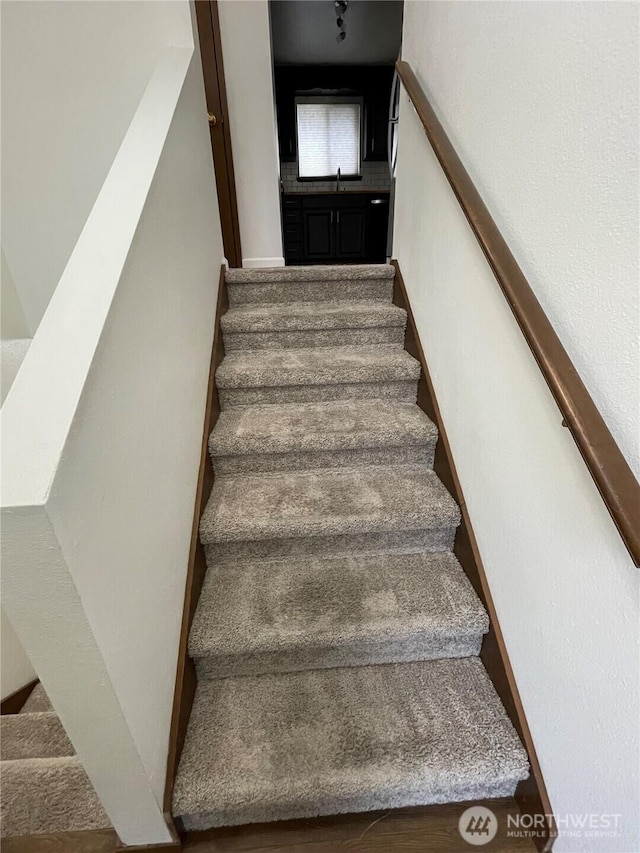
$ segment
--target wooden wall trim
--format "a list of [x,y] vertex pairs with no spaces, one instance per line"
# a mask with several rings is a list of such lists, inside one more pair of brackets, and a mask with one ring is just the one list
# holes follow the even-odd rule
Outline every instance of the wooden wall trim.
[[569,429],[606,506],[635,565],[640,567],[640,486],[533,291],[455,150],[409,63],[399,60],[396,64],[398,74],[422,124],[428,139],[508,303],[563,417],[562,425]]
[[35,687],[40,680],[36,678],[4,699],[1,703],[0,710],[0,715],[11,714],[16,714],[20,712]]
[[[392,260],[395,270],[393,303],[407,311],[407,324],[405,336],[405,349],[420,363],[422,370],[418,388],[417,404],[437,426],[439,434],[435,453],[434,470],[460,507],[462,519],[454,543],[454,552],[489,615],[490,629],[483,641],[480,657],[509,716],[527,751],[531,769],[530,776],[518,785],[515,797],[522,814],[551,816],[553,813],[533,741],[514,677],[467,507],[448,438],[404,283],[398,261]],[[557,831],[552,816],[551,826],[545,821],[545,834],[541,837],[534,839],[539,850],[546,853],[551,850]]]
[[213,486],[214,474],[208,448],[209,436],[220,414],[220,403],[214,375],[224,356],[224,347],[221,326],[221,318],[228,308],[228,298],[224,264],[220,270],[217,305],[202,436],[200,461],[193,516],[190,549],[186,580],[170,734],[164,801],[164,811],[170,815],[172,808],[173,788],[193,702],[197,683],[195,667],[188,655],[188,638],[191,624],[206,572],[206,561],[203,547],[199,538],[199,523]]

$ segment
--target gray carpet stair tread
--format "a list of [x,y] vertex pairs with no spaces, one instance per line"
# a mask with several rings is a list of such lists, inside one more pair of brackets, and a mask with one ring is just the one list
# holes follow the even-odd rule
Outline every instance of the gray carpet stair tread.
[[38,682],[27,699],[20,713],[44,712],[53,710],[50,700],[42,684]]
[[311,349],[304,349],[232,352],[226,355],[216,373],[216,381],[219,388],[285,387],[299,385],[323,385],[377,382],[392,382],[418,380],[420,373],[420,363],[399,347],[363,347],[330,347]]
[[528,776],[527,756],[478,658],[465,658],[414,663],[330,669],[199,682],[174,793],[174,814],[181,817],[187,830],[217,826],[507,796],[513,795],[517,783]]
[[341,329],[367,328],[392,326],[404,328],[406,324],[406,312],[395,305],[372,301],[366,302],[294,302],[279,304],[251,304],[230,308],[221,319],[222,328],[224,333]]
[[281,282],[294,282],[327,281],[335,282],[380,279],[393,279],[395,274],[395,267],[385,264],[375,265],[329,265],[295,266],[256,269],[248,268],[236,268],[227,270],[225,278],[228,284],[247,284]]
[[36,712],[0,716],[0,759],[5,760],[47,758],[73,756],[75,752],[57,715],[53,712]]
[[348,666],[453,657],[467,657],[479,653],[483,634],[488,630],[488,616],[453,553],[382,554],[325,559],[321,556],[277,561],[255,561],[208,571],[189,636],[189,654],[199,665],[199,676],[224,677],[336,666]]
[[217,478],[200,523],[200,537],[203,544],[248,540],[312,536],[335,536],[418,529],[447,529],[457,527],[460,517],[458,506],[431,469],[426,466],[373,466],[357,469],[325,469],[318,471],[226,475]]
[[212,456],[265,453],[305,452],[405,446],[420,444],[433,445],[437,439],[437,428],[414,403],[375,400],[335,401],[315,403],[256,406],[226,410],[221,413],[208,443]]
[[2,776],[2,797],[0,803],[0,833],[2,837],[110,828],[111,824],[79,760],[75,757],[34,759],[27,761],[3,761],[0,768]]
[[208,568],[190,632],[189,653],[196,665],[198,685],[175,787],[173,811],[188,832],[219,826],[513,796],[518,782],[529,775],[527,756],[478,657],[489,618],[451,550],[460,520],[460,509],[432,469],[438,430],[415,404],[421,365],[402,348],[407,313],[392,304],[394,269],[391,265],[231,270],[227,275],[230,308],[222,320],[227,354],[215,374],[222,411],[208,442],[216,477],[199,528]]

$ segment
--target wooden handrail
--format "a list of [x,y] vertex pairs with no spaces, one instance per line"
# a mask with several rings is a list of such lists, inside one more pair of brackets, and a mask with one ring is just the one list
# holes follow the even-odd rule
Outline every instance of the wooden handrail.
[[400,79],[418,115],[437,158],[469,223],[562,414],[564,424],[570,431],[608,510],[635,565],[640,567],[640,486],[523,273],[455,150],[410,65],[404,61],[397,61],[396,68]]

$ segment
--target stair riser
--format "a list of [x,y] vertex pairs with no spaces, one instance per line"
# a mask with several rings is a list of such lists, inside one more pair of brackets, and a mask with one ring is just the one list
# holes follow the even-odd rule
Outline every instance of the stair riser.
[[370,301],[390,302],[392,297],[393,283],[391,279],[362,280],[344,281],[275,282],[244,284],[228,283],[229,303],[231,307],[250,304],[285,303],[293,302]]
[[347,383],[327,385],[263,386],[252,388],[219,388],[219,398],[222,409],[262,404],[275,404],[317,402],[354,399],[376,399],[395,400],[405,402],[415,402],[417,395],[417,380],[408,381]]
[[361,534],[342,536],[315,536],[262,540],[247,540],[204,544],[208,566],[216,568],[224,562],[242,559],[276,559],[281,557],[312,556],[320,554],[327,557],[373,553],[408,553],[418,551],[447,551],[452,549],[457,525],[449,528],[408,530],[398,532]]
[[213,679],[229,677],[237,677],[339,667],[346,667],[475,656],[479,654],[482,641],[482,634],[473,636],[460,635],[453,637],[385,637],[372,642],[361,641],[340,647],[295,648],[267,653],[252,653],[244,655],[195,658],[198,679]]
[[[519,779],[508,779],[496,784],[469,785],[459,790],[456,796],[449,791],[425,791],[425,778],[416,778],[412,786],[389,783],[389,790],[342,797],[335,795],[325,801],[318,797],[310,801],[302,800],[295,804],[280,802],[275,798],[260,804],[252,803],[213,812],[179,816],[186,831],[200,831],[216,827],[241,825],[253,822],[265,822],[306,818],[314,818],[324,815],[346,814],[457,802],[472,802],[510,797],[514,795]],[[451,850],[460,848],[441,848]],[[387,849],[391,849],[390,842]]]
[[348,450],[336,450],[321,452],[299,452],[264,454],[249,454],[230,456],[212,456],[213,466],[216,474],[249,473],[260,473],[274,471],[288,471],[367,466],[372,465],[398,465],[417,464],[433,466],[435,442],[429,445],[401,447],[371,448]]
[[397,327],[375,327],[371,328],[316,330],[228,333],[224,334],[225,352],[255,350],[309,349],[319,347],[363,346],[376,344],[401,346],[404,341],[404,328]]

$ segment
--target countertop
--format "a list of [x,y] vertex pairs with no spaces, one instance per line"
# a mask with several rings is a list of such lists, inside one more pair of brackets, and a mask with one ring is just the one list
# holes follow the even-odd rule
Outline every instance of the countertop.
[[281,192],[281,195],[295,198],[316,195],[343,195],[347,196],[358,195],[375,195],[379,196],[384,195],[389,195],[390,193],[389,189],[383,190],[368,189],[366,190],[315,190],[303,192]]

